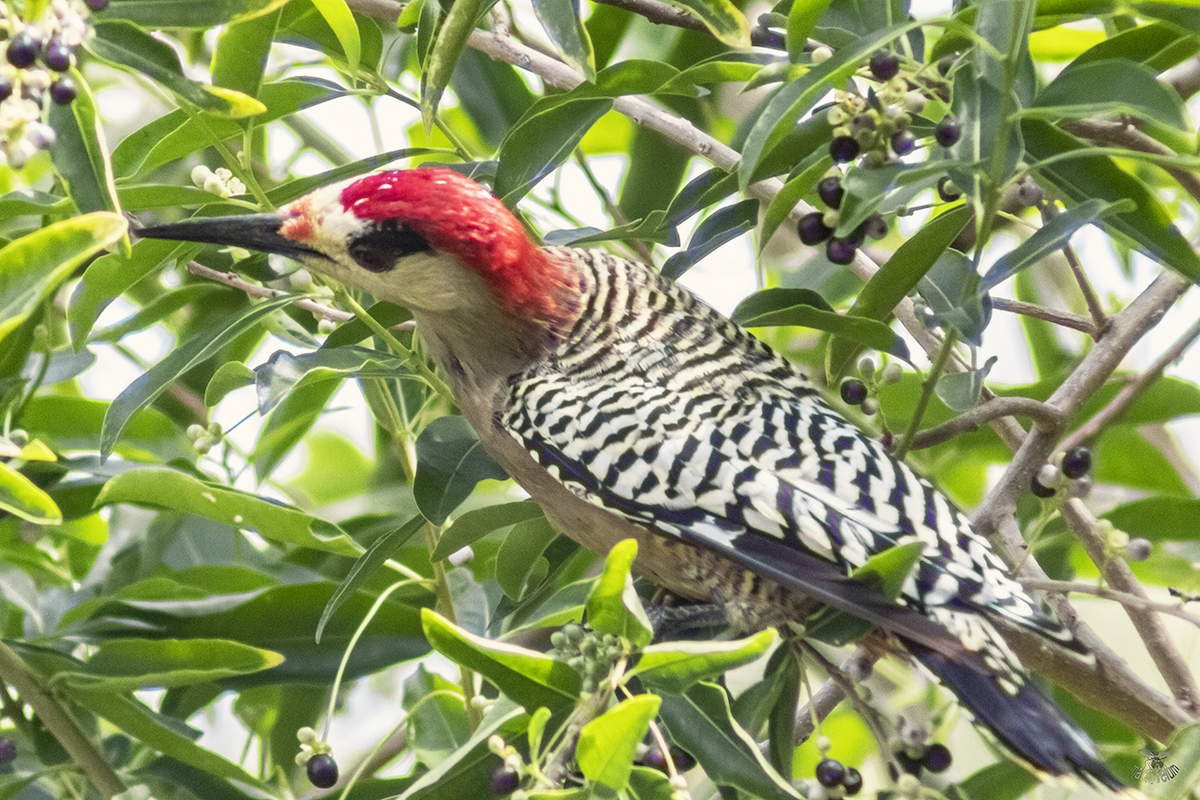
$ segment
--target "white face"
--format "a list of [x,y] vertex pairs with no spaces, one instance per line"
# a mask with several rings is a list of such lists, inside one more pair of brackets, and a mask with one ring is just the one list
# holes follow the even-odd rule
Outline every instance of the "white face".
[[[453,256],[430,249],[407,249],[399,246],[394,252],[395,262],[389,260],[389,253],[375,250],[368,269],[361,250],[357,254],[354,248],[380,226],[370,221],[358,218],[342,201],[343,189],[358,178],[323,187],[287,205],[281,212],[287,218],[278,230],[280,235],[325,255],[328,260],[317,257],[300,257],[307,268],[342,283],[359,287],[380,298],[416,311],[444,312],[471,307],[478,308],[481,296],[487,293],[483,280],[475,272],[465,269]],[[413,233],[415,242],[424,242]],[[396,222],[402,228],[403,219]]]

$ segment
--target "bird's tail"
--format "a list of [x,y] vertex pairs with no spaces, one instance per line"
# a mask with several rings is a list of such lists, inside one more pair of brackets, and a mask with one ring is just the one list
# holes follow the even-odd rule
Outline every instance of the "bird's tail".
[[1077,776],[1092,784],[1100,784],[1116,792],[1123,792],[1126,788],[1101,759],[1095,744],[1076,722],[1035,684],[1026,680],[1015,696],[1006,695],[997,686],[994,678],[967,665],[950,662],[919,646],[909,644],[911,652],[957,694],[980,722],[993,732],[1004,744],[1035,767],[1056,776]]

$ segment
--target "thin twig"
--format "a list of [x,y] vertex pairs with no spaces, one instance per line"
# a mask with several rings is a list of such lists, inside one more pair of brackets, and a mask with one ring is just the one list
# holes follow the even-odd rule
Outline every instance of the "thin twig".
[[[1200,694],[1194,676],[1157,615],[1147,610],[1124,605],[1125,610],[1168,686],[1181,706],[1195,713],[1199,709]],[[1079,499],[1070,499],[1060,509],[1063,520],[1099,566],[1108,583],[1118,591],[1149,600],[1140,584],[1125,561],[1118,559],[1106,559],[1105,543],[1097,531],[1098,521]]]
[[1108,322],[1108,318],[1093,287],[1087,277],[1072,246],[1069,243],[1063,246],[1062,251],[1080,289],[1095,326],[1092,336],[1097,339],[1102,336]]
[[1088,318],[1079,315],[1042,306],[1021,300],[992,297],[991,301],[993,309],[1006,311],[1038,319],[1067,328],[1078,330],[1095,338],[1096,328]]
[[1154,601],[1146,597],[1083,582],[1078,582],[1021,578],[1020,582],[1028,588],[1065,593],[1083,593],[1115,601],[1125,606],[1142,610],[1148,610],[1173,615],[1185,620],[1200,628],[1200,617],[1187,612],[1178,604],[1171,604]]
[[[846,698],[846,693],[839,683],[831,679],[822,684],[806,704],[797,710],[793,731],[793,745],[799,746],[809,739],[816,731],[815,722],[823,721]],[[839,670],[848,674],[867,672],[879,657],[875,652],[868,648],[861,646],[839,666]]]
[[[1128,124],[1123,120],[1083,119],[1063,123],[1063,127],[1070,133],[1096,143],[1114,145],[1134,151],[1163,156],[1174,156],[1179,155],[1166,146]],[[1200,202],[1200,175],[1190,170],[1163,163],[1157,165],[1169,174],[1196,200]]]
[[1063,420],[1063,415],[1059,410],[1040,401],[1021,396],[995,397],[940,425],[922,432],[914,437],[910,449],[915,450],[933,446],[952,439],[961,434],[975,431],[984,424],[1000,417],[1026,416],[1041,424],[1060,425]]
[[1067,450],[1086,441],[1117,419],[1138,396],[1162,376],[1167,366],[1179,360],[1187,350],[1200,336],[1200,321],[1197,321],[1165,352],[1146,370],[1137,374],[1106,406],[1063,440],[1060,449]]

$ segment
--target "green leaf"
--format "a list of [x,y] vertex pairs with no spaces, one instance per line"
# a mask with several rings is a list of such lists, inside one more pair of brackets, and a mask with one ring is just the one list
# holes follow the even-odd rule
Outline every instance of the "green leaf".
[[486,715],[469,740],[451,755],[422,775],[402,794],[394,800],[440,799],[447,797],[470,797],[477,793],[479,787],[495,769],[496,758],[486,746],[490,737],[505,729],[510,729],[514,734],[524,729],[527,718],[524,709],[501,697]]
[[210,64],[210,70],[214,84],[238,91],[250,97],[256,97],[260,91],[271,45],[277,32],[281,14],[277,11],[272,13],[226,25],[218,36]]
[[88,41],[88,48],[98,57],[113,64],[128,67],[143,74],[159,85],[199,108],[218,116],[229,118],[243,118],[263,113],[268,109],[258,100],[231,89],[202,85],[185,77],[177,54],[170,46],[136,25],[117,19],[106,18],[92,22],[97,37]]
[[734,321],[746,327],[779,326],[797,325],[830,332],[871,348],[894,355],[906,361],[910,361],[908,349],[904,341],[884,323],[862,317],[851,317],[830,310],[828,304],[814,291],[803,289],[772,288],[760,291],[742,301],[731,316]]
[[987,375],[998,360],[997,356],[991,356],[980,369],[962,372],[942,374],[935,386],[935,391],[939,399],[951,410],[960,413],[970,410],[980,403]]
[[448,85],[455,66],[482,9],[481,0],[456,0],[449,8],[436,33],[436,40],[428,57],[421,80],[421,111],[426,132],[430,131],[443,93]]
[[1174,223],[1172,215],[1158,198],[1143,182],[1119,167],[1111,157],[1099,155],[1082,155],[1043,165],[1036,162],[1061,154],[1083,149],[1085,144],[1041,119],[1024,119],[1022,123],[1026,148],[1035,159],[1033,168],[1039,179],[1077,204],[1094,198],[1116,203],[1126,198],[1136,204],[1136,210],[1115,213],[1104,222],[1107,230],[1126,236],[1153,259],[1163,261],[1193,282],[1200,279],[1200,258]]
[[1090,200],[1068,209],[1043,225],[1028,238],[1011,251],[1000,257],[982,278],[981,287],[984,292],[989,290],[1004,280],[1066,246],[1074,232],[1085,225],[1095,222],[1117,210],[1126,211],[1131,209],[1132,203],[1107,203],[1101,200]]
[[413,675],[405,681],[402,700],[410,732],[409,748],[419,763],[432,767],[447,759],[470,739],[471,731],[467,718],[461,688],[429,670],[421,663]]
[[666,692],[680,694],[697,682],[714,680],[727,671],[746,665],[759,658],[779,640],[775,629],[768,629],[750,637],[735,641],[683,642],[664,642],[643,647],[639,660],[627,671],[630,676],[638,675],[647,685]]
[[312,0],[313,4],[335,34],[347,59],[347,64],[351,73],[356,72],[359,68],[362,52],[358,26],[346,0]]
[[979,279],[969,259],[957,250],[946,249],[918,284],[922,296],[926,301],[931,311],[941,324],[954,327],[968,343],[980,346],[983,331],[990,320],[990,305],[985,305]]
[[947,167],[946,161],[938,160],[916,165],[897,164],[873,169],[854,167],[847,171],[843,184],[846,193],[839,211],[838,224],[834,235],[841,238],[848,237],[873,214],[877,211],[893,183],[904,185],[915,184],[932,175],[945,174]]
[[527,591],[535,587],[533,580],[537,575],[537,564],[545,561],[542,554],[558,535],[545,517],[539,515],[525,521],[516,523],[505,538],[496,555],[496,579],[507,596],[515,601],[521,600]]
[[657,713],[662,700],[654,695],[636,695],[621,702],[585,725],[580,732],[576,753],[576,757],[580,770],[587,779],[619,792],[625,789],[640,745],[648,730],[649,723]]
[[920,558],[925,545],[921,542],[915,541],[893,546],[872,556],[860,567],[853,571],[851,577],[866,583],[890,600],[896,601],[902,592],[905,581],[909,578]]
[[261,322],[270,314],[295,301],[292,296],[284,296],[265,301],[252,307],[226,324],[222,330],[200,330],[192,339],[177,348],[128,386],[113,402],[106,413],[101,434],[100,451],[102,459],[106,459],[115,445],[123,429],[133,414],[153,401],[182,375],[217,353],[238,336]]
[[1126,532],[1132,537],[1143,537],[1153,541],[1194,541],[1197,537],[1195,521],[1200,517],[1200,500],[1187,498],[1163,497],[1152,497],[1125,503],[1103,514],[1102,518],[1110,521],[1117,528]]
[[[973,214],[967,205],[961,205],[932,219],[902,244],[859,292],[854,304],[847,312],[847,316],[859,316],[883,322],[890,321],[896,306],[910,293],[966,226]],[[828,382],[833,385],[842,377],[861,351],[861,345],[836,336],[831,338],[826,359]]]
[[363,554],[363,549],[334,524],[305,514],[295,509],[251,495],[203,482],[188,474],[172,469],[160,467],[147,467],[127,471],[109,481],[97,499],[97,506],[126,503],[194,514],[239,528],[251,530],[269,540],[354,558]]
[[773,198],[764,214],[761,233],[759,237],[759,254],[769,243],[781,224],[786,221],[788,216],[796,205],[817,183],[828,170],[832,160],[827,151],[816,151],[808,155],[796,168],[797,173],[788,179],[778,194]]
[[1158,73],[1171,68],[1200,52],[1200,37],[1194,32],[1170,23],[1156,22],[1123,31],[1105,39],[1078,56],[1072,64],[1074,68],[1093,62],[1100,62],[1112,59],[1124,59],[1146,65]]
[[479,672],[493,682],[512,700],[529,708],[544,706],[553,710],[561,709],[573,704],[579,695],[580,677],[571,667],[544,654],[509,644],[480,637],[454,625],[432,611],[423,608],[422,617],[426,637],[435,650],[456,663]]
[[716,249],[752,229],[757,223],[760,202],[756,199],[748,199],[715,211],[696,228],[686,249],[672,255],[664,264],[660,272],[666,277],[677,279],[693,266]]
[[1039,784],[1038,778],[1018,763],[1011,761],[1002,761],[979,770],[958,784],[959,790],[970,800],[1017,800]]
[[542,516],[541,508],[531,499],[504,504],[494,505],[466,512],[457,518],[441,535],[431,557],[433,561],[441,560],[494,531]]
[[805,44],[820,19],[830,5],[831,0],[794,0],[787,21],[787,43],[790,57],[793,62],[797,62],[804,51]]
[[569,158],[586,133],[614,105],[611,99],[590,97],[560,101],[556,97],[539,100],[511,130],[500,147],[495,192],[507,205],[512,205],[531,190],[544,176]]
[[20,472],[13,469],[4,462],[0,462],[0,510],[10,513],[21,519],[38,524],[49,525],[60,525],[63,520],[62,512],[52,498]]
[[718,40],[730,47],[737,48],[751,47],[749,22],[739,9],[729,0],[676,0],[676,4],[690,10]]
[[1179,93],[1158,81],[1154,70],[1145,65],[1115,58],[1069,66],[1037,94],[1034,104],[1025,114],[1051,119],[1084,117],[1097,114],[1106,115],[1124,113],[1170,124],[1181,130],[1188,130],[1188,125]]
[[15,240],[0,249],[0,342],[23,322],[45,298],[87,259],[114,243],[126,234],[127,222],[119,215],[107,212],[95,212],[54,223]]
[[[40,435],[52,442],[57,450],[98,450],[103,421],[110,404],[102,401],[42,394],[32,399],[26,407],[20,423],[31,433]],[[113,450],[127,461],[163,461],[194,458],[195,452],[183,431],[168,417],[156,409],[146,408],[134,414],[125,428],[125,436]]]
[[503,480],[508,478],[507,474],[483,449],[476,435],[462,416],[448,416],[433,420],[419,435],[415,444],[417,459],[417,470],[413,485],[414,498],[423,515],[433,524],[441,525],[482,479]]
[[289,0],[206,0],[202,2],[181,2],[177,0],[112,0],[104,13],[105,19],[123,19],[149,29],[170,28],[213,28],[223,24],[249,19],[269,13],[285,5]]
[[797,799],[801,797],[763,756],[754,740],[733,718],[725,689],[709,683],[698,683],[683,694],[663,693],[660,715],[667,724],[673,741],[697,759],[712,780],[721,785],[734,787],[752,796],[766,800],[781,798]]
[[66,681],[70,684],[85,688],[123,692],[142,688],[183,686],[261,671],[281,664],[284,659],[280,654],[231,641],[215,639],[110,639],[100,643],[82,671],[66,673]]
[[533,8],[536,16],[549,37],[569,65],[584,75],[586,80],[591,81],[596,77],[595,59],[590,37],[580,18],[579,5],[575,0],[533,0]]
[[586,605],[588,623],[594,630],[627,638],[636,646],[644,646],[653,639],[653,627],[633,586],[631,571],[638,549],[636,540],[628,539],[615,544],[606,556],[603,569],[588,597]]
[[255,373],[241,361],[231,361],[223,364],[216,370],[206,387],[204,399],[206,407],[213,408],[230,392],[254,384],[255,380]]
[[[95,99],[87,81],[77,80],[78,95],[69,106],[51,105],[49,120],[58,135],[58,144],[50,150],[54,164],[67,183],[70,196],[81,212],[110,211],[121,212],[112,166]],[[127,242],[123,249],[128,250]]]
[[354,565],[339,585],[323,611],[315,632],[315,640],[319,644],[325,626],[333,615],[348,598],[352,596],[425,524],[424,518],[418,515],[399,527],[377,538],[366,551],[356,560]]

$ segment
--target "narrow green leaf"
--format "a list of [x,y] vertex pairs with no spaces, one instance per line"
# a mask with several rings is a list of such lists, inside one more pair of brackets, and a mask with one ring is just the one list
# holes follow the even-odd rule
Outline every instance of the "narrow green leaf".
[[734,641],[684,642],[664,642],[645,646],[637,663],[627,672],[629,676],[638,675],[648,685],[667,692],[680,693],[699,681],[714,680],[727,671],[746,665],[761,657],[779,640],[775,629],[768,629],[750,637]]
[[648,645],[653,637],[653,627],[633,586],[631,571],[638,550],[636,540],[626,539],[613,546],[606,557],[602,571],[587,599],[586,606],[588,623],[594,630],[627,638],[636,646]]
[[689,9],[718,40],[730,47],[737,48],[746,48],[751,46],[749,21],[731,0],[677,0],[676,4]]
[[1188,126],[1179,94],[1158,80],[1153,69],[1143,64],[1131,63],[1124,59],[1110,59],[1069,66],[1038,93],[1034,105],[1025,113],[1050,119],[1083,117],[1092,115],[1126,113],[1169,124],[1186,131]]
[[580,17],[579,4],[574,0],[533,0],[534,12],[542,26],[567,63],[583,74],[588,81],[594,80],[596,76],[595,60],[590,37]]
[[205,0],[201,3],[176,0],[112,0],[104,13],[104,18],[125,20],[149,29],[174,28],[198,28],[207,29],[267,14],[285,5],[290,0]]
[[377,538],[366,551],[356,561],[354,565],[339,585],[323,611],[315,631],[315,641],[319,644],[325,627],[329,620],[348,598],[354,595],[364,583],[376,573],[425,523],[424,518],[418,515],[399,527]]
[[934,315],[941,324],[954,327],[966,341],[977,346],[981,343],[981,336],[990,319],[990,304],[985,304],[985,295],[981,289],[979,279],[970,260],[964,254],[952,249],[946,249],[918,284],[920,292]]
[[526,500],[490,506],[466,512],[459,517],[441,534],[436,547],[431,556],[431,560],[441,560],[493,531],[542,516],[542,512],[539,506],[531,500]]
[[660,273],[672,279],[677,279],[693,266],[716,249],[752,229],[757,224],[759,203],[758,199],[748,199],[715,211],[698,226],[686,249],[671,256],[664,264]]
[[1072,234],[1084,225],[1098,221],[1117,210],[1124,211],[1132,210],[1132,202],[1107,203],[1103,200],[1093,199],[1079,204],[1054,217],[1011,251],[999,258],[982,278],[981,289],[987,291],[1014,274],[1036,263],[1042,259],[1066,246]]
[[991,356],[980,369],[942,375],[935,386],[937,397],[950,409],[958,413],[963,413],[977,406],[981,400],[987,374],[998,360],[997,356]]
[[450,81],[454,68],[480,13],[482,4],[479,0],[457,0],[450,7],[437,32],[421,83],[421,103],[422,117],[426,132],[432,130],[433,120],[442,96]]
[[127,223],[120,215],[107,212],[96,212],[57,222],[13,241],[0,249],[0,342],[23,322],[34,309],[76,269],[89,258],[120,239],[126,233]]
[[352,74],[359,69],[362,51],[358,26],[346,0],[312,0],[313,4],[335,34],[347,59],[347,64]]
[[606,113],[612,108],[613,100],[601,98],[586,98],[564,102],[556,102],[546,105],[540,100],[509,133],[500,147],[495,187],[496,195],[508,205],[513,205],[546,175],[569,158],[588,130]]
[[650,721],[656,716],[661,703],[661,699],[653,695],[636,695],[623,701],[588,723],[581,730],[576,752],[579,769],[587,779],[619,792],[626,788],[638,748],[647,733]]
[[1196,539],[1195,521],[1200,517],[1200,500],[1172,497],[1152,497],[1125,503],[1103,514],[1102,518],[1108,520],[1117,528],[1126,532],[1132,537],[1142,537],[1154,541],[1192,541]]
[[24,475],[10,467],[5,462],[0,462],[0,509],[27,521],[45,525],[60,525],[64,519],[62,513],[52,498]]
[[[67,181],[71,197],[82,212],[109,211],[122,213],[110,157],[94,95],[89,84],[77,75],[78,94],[69,107],[52,106],[50,120],[59,137],[58,145],[52,149],[52,157],[60,172]],[[129,250],[126,241],[122,250]]]
[[230,118],[242,118],[263,113],[267,108],[258,100],[231,89],[202,85],[185,77],[177,54],[171,47],[137,26],[119,19],[104,19],[92,22],[97,37],[88,41],[88,48],[98,57],[112,64],[126,67],[142,73],[159,85],[199,108],[219,116]]
[[742,301],[732,316],[734,321],[746,327],[787,326],[797,325],[825,331],[844,337],[867,347],[894,355],[906,361],[910,361],[907,344],[884,323],[863,317],[852,317],[832,311],[824,299],[811,290],[774,288],[760,291]]
[[83,671],[66,673],[66,683],[81,687],[121,692],[154,687],[170,688],[217,680],[264,670],[281,664],[284,659],[280,654],[232,641],[216,639],[107,639],[100,642]]
[[257,97],[261,88],[270,48],[276,34],[281,16],[279,10],[262,16],[225,25],[217,39],[210,66],[214,84],[240,92],[250,97]]
[[764,215],[761,233],[759,237],[760,253],[768,244],[779,227],[786,219],[796,205],[817,183],[828,170],[832,160],[827,152],[820,151],[809,154],[797,168],[798,173],[788,179],[781,191],[772,199]]
[[580,682],[578,673],[564,663],[538,652],[477,636],[449,622],[429,609],[422,609],[422,620],[427,640],[437,651],[456,663],[478,671],[494,683],[512,700],[529,708],[547,707],[553,710],[561,709],[574,703],[578,697]]
[[820,19],[831,4],[831,0],[794,0],[787,21],[787,43],[790,57],[793,62],[797,62],[804,51],[805,44]]
[[1200,52],[1200,35],[1171,23],[1155,22],[1123,31],[1105,39],[1078,56],[1071,65],[1076,67],[1093,62],[1100,62],[1112,59],[1123,59],[1146,65],[1156,72],[1167,70]]
[[230,361],[221,365],[213,375],[205,389],[204,401],[207,408],[214,408],[229,392],[254,384],[254,372],[241,361]]
[[295,509],[248,494],[203,482],[189,474],[164,467],[146,467],[127,471],[113,478],[107,483],[97,499],[97,506],[125,503],[193,514],[239,528],[250,530],[269,540],[355,558],[364,553],[363,548],[333,523],[307,515]]
[[[892,318],[893,311],[900,301],[916,288],[919,282],[966,226],[973,214],[967,205],[961,205],[932,219],[898,248],[861,290],[847,314],[885,322]],[[830,386],[840,379],[862,350],[859,343],[835,336],[831,338],[826,358],[826,365]]]

